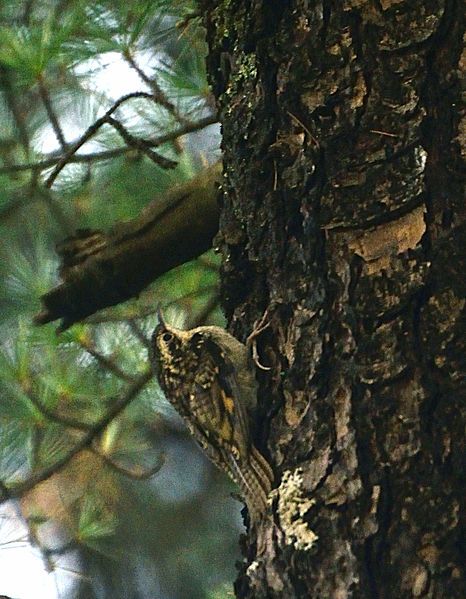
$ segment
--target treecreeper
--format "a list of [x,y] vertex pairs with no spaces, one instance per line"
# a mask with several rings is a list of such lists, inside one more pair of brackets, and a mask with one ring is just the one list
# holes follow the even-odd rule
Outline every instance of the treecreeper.
[[222,328],[215,326],[202,326],[188,330],[181,330],[167,324],[159,310],[159,323],[152,336],[151,362],[160,385],[167,398],[184,420],[192,435],[212,462],[227,474],[238,485],[248,508],[252,525],[256,524],[267,510],[267,499],[273,483],[273,473],[268,462],[254,445],[251,436],[251,419],[257,402],[257,389],[254,367],[248,347]]

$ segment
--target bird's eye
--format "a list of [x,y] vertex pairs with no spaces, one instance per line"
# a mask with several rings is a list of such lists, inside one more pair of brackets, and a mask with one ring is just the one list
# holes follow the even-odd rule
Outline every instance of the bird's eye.
[[162,335],[162,340],[167,343],[171,341],[173,339],[173,335],[170,333],[167,332]]

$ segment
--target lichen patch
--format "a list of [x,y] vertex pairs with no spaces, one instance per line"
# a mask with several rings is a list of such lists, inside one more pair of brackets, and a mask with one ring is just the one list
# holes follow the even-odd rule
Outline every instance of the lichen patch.
[[281,527],[285,535],[286,543],[292,545],[296,550],[309,551],[319,538],[303,519],[306,514],[315,504],[315,500],[306,496],[304,491],[303,482],[303,472],[301,468],[293,470],[288,470],[284,472],[280,486],[278,489],[278,513],[280,520]]

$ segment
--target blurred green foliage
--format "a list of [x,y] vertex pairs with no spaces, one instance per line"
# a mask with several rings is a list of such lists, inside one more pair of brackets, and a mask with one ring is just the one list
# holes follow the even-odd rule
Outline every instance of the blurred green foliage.
[[[140,392],[81,451],[73,451],[84,437],[148,370],[148,339],[156,322],[155,307],[164,304],[167,318],[178,325],[223,324],[218,304],[218,258],[212,252],[163,276],[137,298],[96,314],[58,336],[53,325],[34,327],[31,319],[40,308],[40,296],[58,282],[55,244],[82,227],[109,229],[115,222],[135,217],[145,205],[174,184],[189,179],[206,161],[213,162],[219,139],[215,126],[167,143],[156,150],[179,163],[175,170],[162,170],[136,148],[127,145],[115,129],[105,124],[69,160],[50,190],[44,184],[55,164],[100,116],[123,95],[141,90],[154,94],[154,98],[132,98],[113,114],[132,136],[150,140],[211,114],[213,104],[204,74],[205,45],[194,2],[186,0],[4,0],[0,5],[0,350],[0,483],[13,492],[39,472],[54,471],[43,482],[19,493],[17,507],[28,532],[28,542],[40,551],[49,576],[56,576],[58,588],[72,574],[65,597],[159,598],[222,598],[231,597],[240,505],[228,497],[231,487],[203,458],[153,380],[142,383]],[[73,555],[74,568],[66,567],[68,554]]]

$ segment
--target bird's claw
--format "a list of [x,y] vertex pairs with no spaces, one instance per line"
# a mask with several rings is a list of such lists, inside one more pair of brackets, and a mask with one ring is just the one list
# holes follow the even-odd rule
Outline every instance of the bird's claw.
[[258,368],[262,370],[267,371],[271,370],[271,367],[264,366],[260,361],[259,356],[257,349],[257,345],[256,338],[265,330],[270,326],[270,322],[267,320],[268,314],[268,309],[266,309],[262,316],[259,320],[255,321],[253,329],[249,336],[247,338],[246,343],[247,347],[251,347],[253,361]]

